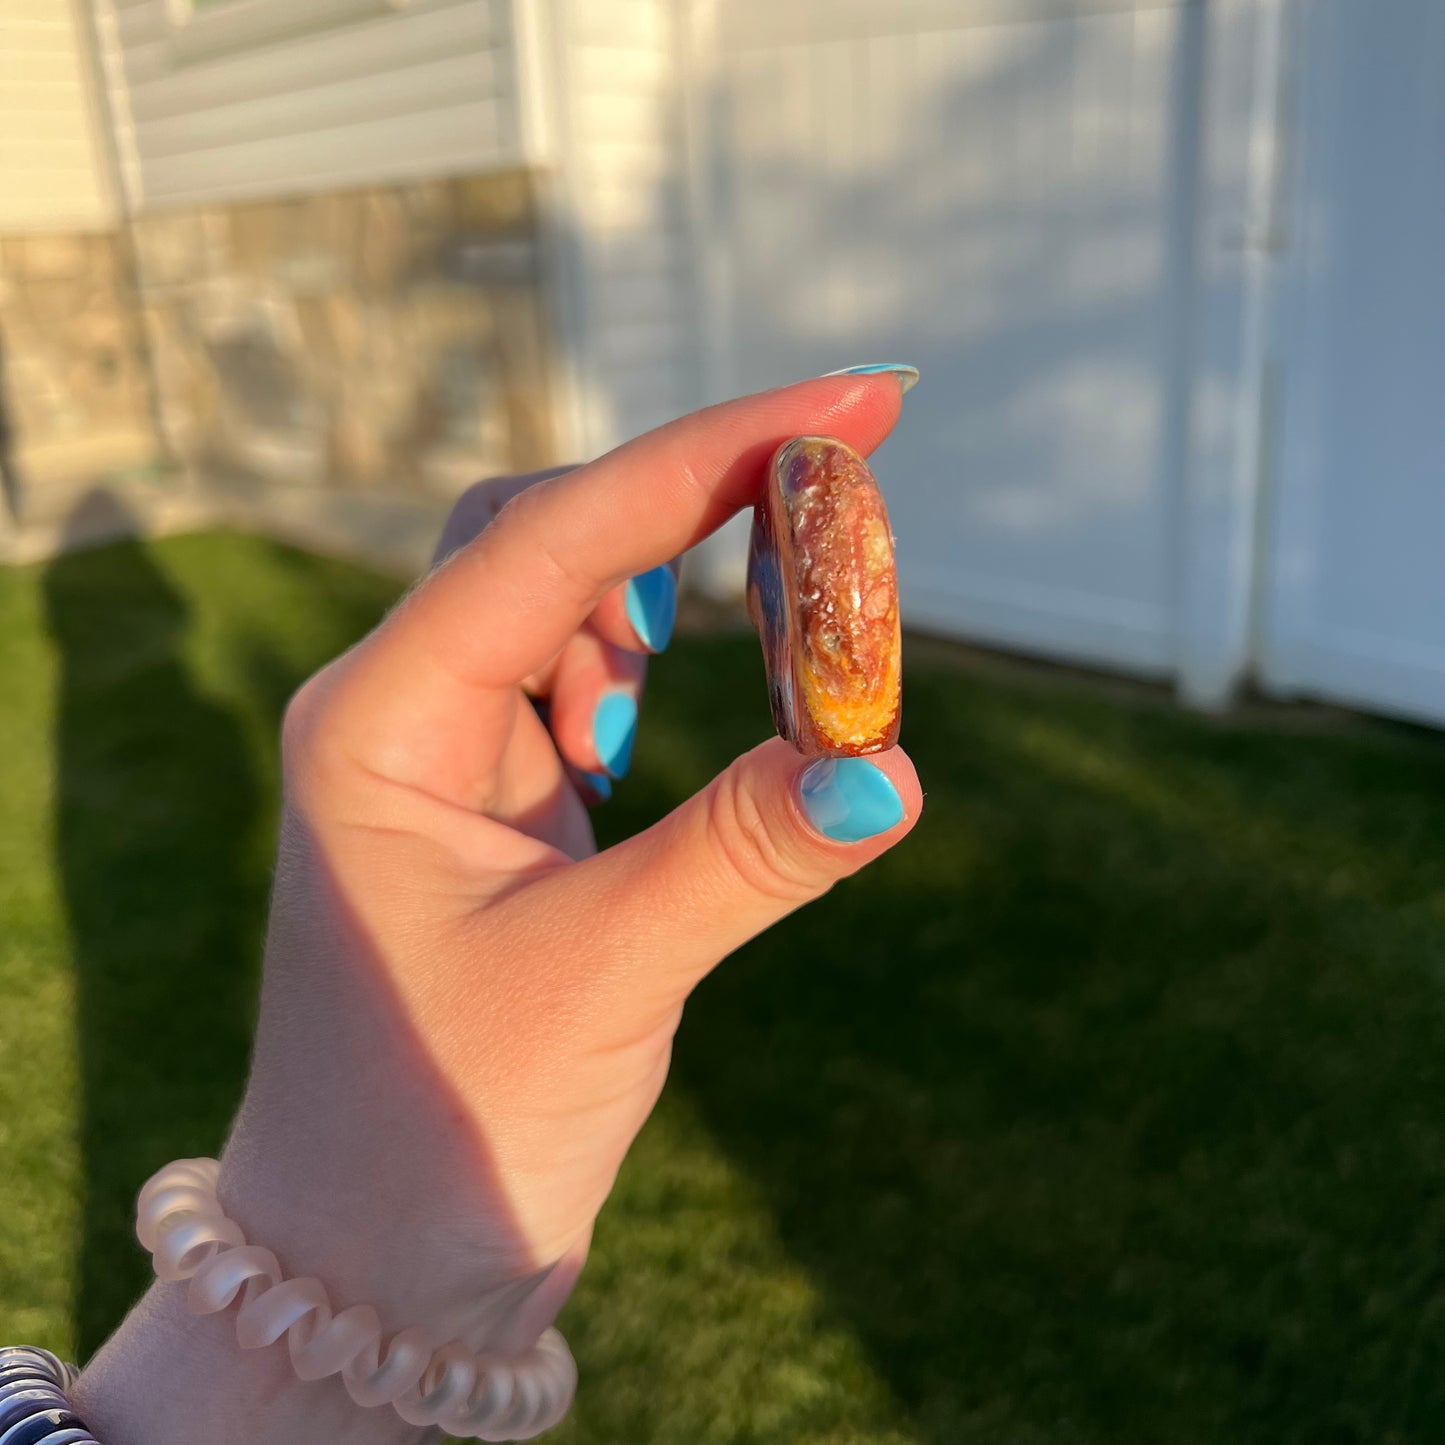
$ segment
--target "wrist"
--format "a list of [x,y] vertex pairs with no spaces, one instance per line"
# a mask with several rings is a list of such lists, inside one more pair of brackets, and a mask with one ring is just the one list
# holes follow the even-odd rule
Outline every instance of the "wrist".
[[313,1276],[323,1283],[336,1310],[363,1303],[376,1309],[384,1336],[420,1327],[435,1348],[457,1340],[472,1351],[516,1355],[532,1347],[563,1306],[586,1260],[587,1236],[540,1253],[529,1248],[511,1218],[499,1183],[476,1168],[476,1152],[465,1146],[459,1120],[441,1127],[416,1119],[410,1135],[397,1123],[373,1119],[370,1129],[311,1128],[303,1105],[282,1112],[247,1100],[222,1158],[217,1197],[224,1213],[238,1224],[248,1240],[272,1251],[287,1277]]
[[[399,967],[330,891],[329,876],[300,843],[285,847],[273,905],[254,1057],[245,1099],[221,1159],[219,1202],[252,1241],[273,1251],[287,1274],[314,1276],[325,1285],[336,1308],[364,1302],[376,1308],[384,1333],[421,1326],[438,1345],[457,1340],[474,1350],[510,1354],[528,1349],[553,1321],[581,1271],[591,1229],[578,1230],[572,1211],[560,1220],[526,1209],[530,1229],[521,1223],[514,1160],[509,1183],[481,1111],[466,1099],[435,1038],[425,1040],[394,980]],[[558,1193],[549,1176],[543,1197]]]
[[[559,1334],[548,1329],[531,1349],[471,1348],[448,1326],[386,1331],[370,1301],[334,1302],[324,1282],[286,1270],[271,1248],[252,1241],[220,1201],[216,1160],[180,1160],[157,1173],[140,1194],[137,1233],[154,1258],[158,1281],[88,1368],[74,1399],[118,1441],[188,1439],[195,1422],[205,1422],[209,1439],[266,1442],[342,1436],[361,1445],[434,1439],[436,1424],[459,1436],[527,1439],[551,1427],[566,1409],[576,1382],[575,1367]],[[529,1278],[490,1292],[486,1337],[503,1338],[546,1286],[550,1270],[540,1283]],[[333,1264],[350,1256],[333,1250]],[[474,1320],[476,1305],[462,1302]]]
[[416,1445],[439,1438],[436,1431],[407,1425],[392,1409],[363,1409],[354,1404],[337,1378],[303,1382],[294,1374],[284,1346],[248,1351],[237,1346],[233,1320],[225,1314],[197,1317],[187,1310],[184,1285],[155,1283],[84,1370],[73,1392],[76,1408],[104,1445],[191,1445],[200,1438],[212,1445],[292,1445],[301,1440],[345,1439],[349,1445]]

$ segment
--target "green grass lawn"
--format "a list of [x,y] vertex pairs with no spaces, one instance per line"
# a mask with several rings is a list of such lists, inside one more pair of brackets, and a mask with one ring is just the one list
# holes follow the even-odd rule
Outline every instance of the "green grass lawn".
[[[923,823],[899,851],[737,956],[701,989],[682,1026],[672,1081],[601,1220],[590,1270],[564,1318],[584,1379],[561,1445],[1030,1445],[1437,1441],[1445,1437],[1445,765],[1440,738],[1385,724],[1206,720],[1056,676],[938,661],[910,666],[904,735],[929,792]],[[144,1284],[147,1263],[129,1234],[134,1189],[167,1158],[216,1150],[242,1081],[276,802],[276,718],[289,689],[378,618],[395,586],[358,569],[243,537],[211,535],[94,551],[0,577],[0,1337],[89,1352]],[[684,639],[655,667],[633,773],[598,819],[605,840],[644,825],[767,731],[757,646],[736,638]]]

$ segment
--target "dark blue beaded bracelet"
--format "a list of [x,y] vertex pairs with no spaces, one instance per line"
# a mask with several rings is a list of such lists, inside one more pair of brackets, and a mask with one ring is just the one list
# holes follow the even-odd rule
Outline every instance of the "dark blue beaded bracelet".
[[18,1366],[0,1367],[0,1389],[10,1386],[18,1388],[28,1385],[46,1388],[53,1388],[50,1377],[36,1368],[26,1368]]
[[87,1427],[71,1408],[66,1393],[74,1382],[75,1370],[47,1351],[29,1347],[0,1347],[0,1445],[97,1445]]
[[45,1386],[33,1381],[23,1387],[10,1390],[0,1390],[0,1440],[4,1439],[10,1429],[28,1419],[38,1411],[56,1407],[58,1392],[53,1386]]
[[47,1445],[65,1428],[83,1427],[83,1422],[66,1407],[57,1407],[44,1410],[0,1436],[3,1445]]
[[54,1381],[48,1364],[33,1352],[27,1349],[0,1349],[0,1380],[16,1377],[28,1377],[48,1384]]

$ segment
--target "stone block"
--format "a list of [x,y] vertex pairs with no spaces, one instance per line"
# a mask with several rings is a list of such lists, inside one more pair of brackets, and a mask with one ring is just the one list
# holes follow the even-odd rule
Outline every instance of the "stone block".
[[535,223],[531,176],[525,169],[513,169],[459,178],[455,183],[458,197],[458,219],[467,230],[482,235],[510,235],[531,232]]
[[356,243],[356,273],[359,283],[372,293],[393,290],[408,272],[412,256],[408,218],[398,197],[388,193],[378,193],[367,197],[361,208]]
[[535,269],[535,250],[528,240],[491,238],[471,232],[459,232],[448,237],[435,258],[435,274],[453,284],[477,288],[524,284],[532,279]]
[[134,280],[129,273],[128,259],[123,255],[123,240],[114,234],[95,234],[83,238],[84,246],[83,274],[90,284],[103,292],[130,291]]
[[423,351],[434,352],[452,345],[462,338],[479,345],[490,343],[495,333],[492,297],[480,291],[440,285],[429,285],[414,289],[407,298],[405,310],[415,331],[415,345]]
[[301,204],[298,223],[308,251],[325,255],[332,259],[335,284],[342,286],[351,284],[353,277],[353,254],[360,210],[360,196],[354,192],[329,192],[305,198]]
[[249,204],[233,208],[228,215],[228,260],[236,270],[257,277],[270,275],[278,261],[277,208],[268,204]]
[[208,252],[207,236],[197,213],[185,211],[157,213],[136,218],[133,232],[142,289],[180,286],[206,273]]
[[27,282],[71,281],[83,279],[86,273],[87,248],[85,236],[70,234],[66,235],[40,235],[23,237],[20,249],[21,269]]
[[355,483],[375,483],[386,479],[390,457],[387,441],[379,427],[360,408],[348,407],[338,411],[333,417],[328,439],[327,463],[338,480]]
[[367,327],[364,305],[354,292],[340,291],[326,297],[320,304],[324,309],[336,358],[342,366],[359,361],[364,351]]
[[316,369],[333,370],[339,360],[330,320],[329,303],[334,297],[305,296],[294,301],[294,311],[300,334],[300,343],[309,362]]
[[125,425],[157,427],[175,456],[273,487],[296,482],[448,494],[474,475],[547,463],[555,458],[544,317],[538,287],[531,180],[521,170],[144,215],[133,223],[134,268],[115,236],[0,237],[0,298],[8,386],[29,435],[40,439],[119,434]]

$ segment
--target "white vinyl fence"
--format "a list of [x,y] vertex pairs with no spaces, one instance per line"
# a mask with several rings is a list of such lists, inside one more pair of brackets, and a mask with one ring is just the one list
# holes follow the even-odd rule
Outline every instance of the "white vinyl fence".
[[1361,5],[1351,0],[1323,0],[1294,9],[1288,124],[1295,139],[1288,207],[1278,242],[1281,260],[1277,342],[1277,403],[1259,656],[1264,681],[1276,692],[1314,694],[1436,722],[1445,721],[1445,6],[1430,0]]
[[898,432],[877,457],[897,532],[906,620],[1005,647],[1177,679],[1189,697],[1220,703],[1249,672],[1280,693],[1315,694],[1445,723],[1445,7],[1432,0],[1136,0],[722,1],[689,9],[705,81],[693,104],[710,391],[720,396],[867,360],[910,360],[923,370]]

